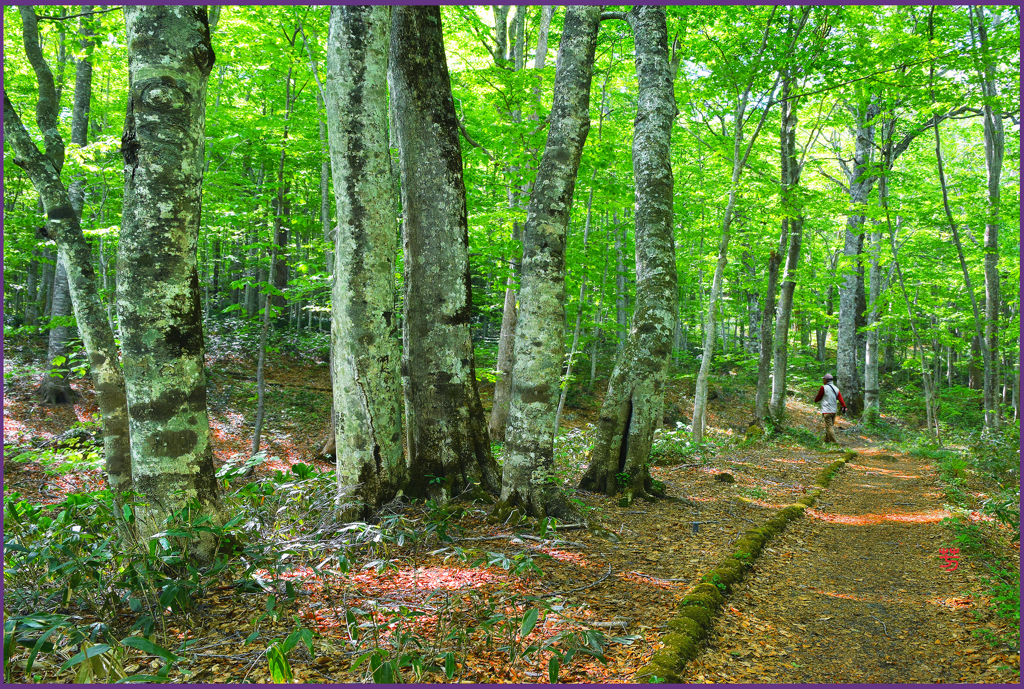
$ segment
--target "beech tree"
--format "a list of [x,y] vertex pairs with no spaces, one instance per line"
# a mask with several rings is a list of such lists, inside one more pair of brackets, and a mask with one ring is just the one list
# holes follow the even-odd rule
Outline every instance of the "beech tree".
[[677,284],[672,205],[671,130],[676,107],[669,61],[666,16],[664,7],[636,6],[626,16],[635,36],[635,60],[638,83],[638,102],[633,145],[633,162],[636,191],[635,212],[636,234],[636,306],[625,350],[613,370],[599,419],[598,436],[590,465],[579,487],[611,494],[626,492],[627,502],[638,496],[664,492],[655,488],[647,467],[655,428],[659,425],[665,381],[677,309]]
[[[201,6],[125,6],[130,91],[121,145],[124,164],[124,207],[118,249],[117,277],[119,289],[117,305],[127,393],[134,484],[147,503],[136,512],[140,532],[145,538],[160,530],[163,518],[195,501],[216,520],[221,519],[206,403],[205,352],[196,249],[200,220],[204,149],[204,120],[207,80],[214,63],[206,8]],[[210,559],[216,544],[211,534],[204,534],[197,548],[198,558]]]
[[407,493],[444,498],[458,493],[474,483],[497,493],[499,470],[491,452],[486,421],[479,396],[470,326],[472,300],[469,271],[467,209],[457,122],[442,36],[441,17],[438,7],[395,7],[392,12],[390,80],[400,160],[403,218],[404,283],[403,348],[402,368],[409,472]]
[[507,428],[501,491],[502,503],[519,506],[534,516],[572,517],[577,513],[553,480],[553,435],[564,349],[565,315],[565,238],[582,150],[590,125],[589,110],[591,79],[601,8],[593,6],[572,6],[567,9],[558,56],[548,136],[527,211],[520,288],[520,308],[516,325],[511,405]]
[[[105,471],[111,487],[117,494],[130,488],[132,479],[125,387],[114,338],[98,293],[89,244],[85,241],[80,222],[81,198],[75,203],[70,197],[60,175],[65,155],[65,147],[57,123],[59,103],[52,73],[39,47],[37,20],[33,6],[20,7],[26,53],[35,73],[38,93],[36,123],[43,136],[45,151],[41,152],[29,135],[4,89],[4,140],[15,150],[14,162],[28,174],[47,214],[48,235],[56,237],[62,265],[69,269],[68,285],[79,329],[88,357],[103,425]],[[83,84],[80,97],[76,86],[76,111],[79,115],[75,138],[85,137],[83,123],[87,89],[85,82],[89,74],[83,69]]]
[[395,279],[395,261],[399,238],[392,194],[387,108],[387,79],[391,10],[387,7],[336,6],[331,8],[325,83],[328,134],[337,213],[332,304],[332,335],[331,352],[338,489],[358,484],[367,508],[374,508],[393,498],[406,476],[401,437],[401,388]]

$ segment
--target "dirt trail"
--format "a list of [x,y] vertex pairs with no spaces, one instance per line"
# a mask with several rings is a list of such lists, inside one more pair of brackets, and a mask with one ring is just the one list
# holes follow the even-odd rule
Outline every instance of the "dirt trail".
[[954,547],[952,534],[937,522],[945,515],[934,469],[928,461],[884,453],[860,446],[858,455],[834,480],[805,518],[794,522],[768,546],[746,581],[730,596],[703,653],[688,666],[683,681],[695,683],[746,682],[798,683],[1015,682],[1019,677],[1019,657],[1003,648],[993,649],[971,634],[984,624],[976,619],[969,596],[972,563],[961,556],[957,570],[945,571],[938,549]]

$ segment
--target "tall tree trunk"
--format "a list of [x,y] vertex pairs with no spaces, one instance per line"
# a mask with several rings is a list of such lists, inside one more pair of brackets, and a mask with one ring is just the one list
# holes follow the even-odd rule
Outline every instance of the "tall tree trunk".
[[105,470],[114,495],[131,487],[131,473],[125,389],[116,346],[97,288],[91,257],[91,249],[81,230],[80,217],[74,210],[59,175],[64,155],[64,145],[56,125],[58,106],[53,78],[39,48],[37,21],[32,7],[22,7],[26,53],[37,75],[40,98],[36,110],[37,125],[44,134],[45,155],[36,147],[4,91],[4,135],[15,154],[14,163],[25,169],[39,195],[47,215],[48,233],[56,238],[65,268],[69,271],[69,287],[76,318],[91,367],[91,373],[103,424]]
[[285,165],[290,129],[293,100],[292,89],[292,69],[289,65],[285,86],[285,113],[281,148],[277,169],[277,186],[273,228],[273,242],[278,248],[274,251],[276,262],[272,271],[274,275],[271,285],[282,293],[273,295],[273,303],[278,307],[283,307],[286,302],[285,293],[287,289],[288,277],[288,244],[290,231],[286,225],[290,212],[290,200],[288,196],[291,184],[285,182]]
[[[323,239],[325,247],[325,268],[328,276],[334,276],[334,250],[335,238],[334,229],[331,222],[331,175],[331,162],[326,121],[321,117],[318,122],[318,129],[322,153],[320,175],[320,219]],[[321,107],[325,107],[322,96],[318,93],[318,101]]]
[[[214,59],[205,7],[125,6],[130,83],[122,146],[125,179],[124,206],[118,253],[118,315],[121,328],[135,486],[148,503],[135,512],[141,534],[146,538],[161,530],[165,516],[195,501],[218,522],[222,517],[207,414],[202,321],[196,251],[201,209],[206,84]],[[215,536],[205,533],[194,546],[198,561],[210,560],[217,545]]]
[[493,57],[496,65],[500,67],[505,66],[509,60],[508,55],[508,15],[510,6],[506,5],[497,5],[492,7],[495,23],[495,49]]
[[[511,401],[511,392],[514,357],[514,337],[517,317],[516,296],[514,289],[514,276],[510,273],[507,282],[505,293],[496,367],[497,376],[494,390],[492,408],[488,424],[490,439],[495,442],[504,442],[506,425]],[[513,223],[513,235],[517,235],[518,223]],[[510,260],[510,268],[515,262]]]
[[506,435],[506,449],[501,496],[503,503],[519,505],[534,516],[576,517],[576,511],[554,480],[553,430],[564,349],[565,297],[564,287],[566,230],[583,146],[590,126],[589,111],[591,78],[601,8],[594,6],[570,6],[567,10],[557,64],[552,108],[547,140],[528,209],[524,239],[519,316],[516,329],[512,403]]
[[785,414],[786,402],[788,347],[789,332],[796,282],[796,274],[801,248],[804,217],[798,189],[801,171],[796,152],[797,99],[791,97],[791,77],[786,70],[782,86],[781,139],[782,155],[781,159],[782,183],[781,196],[784,213],[782,224],[782,240],[789,238],[774,331],[772,389],[769,412],[777,425],[782,425]]
[[587,203],[583,242],[583,258],[581,266],[581,278],[572,343],[566,366],[566,372],[562,378],[561,391],[556,413],[554,436],[557,441],[562,413],[572,381],[572,371],[575,358],[577,354],[582,326],[582,320],[586,299],[587,275],[587,249],[592,220],[592,209],[594,192],[593,187],[594,175],[591,179],[591,187]]
[[402,372],[404,385],[409,472],[408,494],[443,498],[456,494],[474,483],[497,493],[500,471],[492,455],[486,421],[478,392],[470,324],[472,306],[465,193],[457,122],[443,42],[439,7],[394,7],[393,12],[390,79],[400,154],[404,244],[405,287]]
[[71,340],[73,327],[59,322],[68,320],[73,312],[69,286],[65,265],[62,259],[58,256],[53,286],[53,293],[50,312],[50,318],[58,323],[49,328],[46,368],[35,394],[43,403],[53,405],[63,405],[72,404],[75,394],[70,386],[68,359],[71,354]]
[[[879,331],[877,325],[879,314],[878,301],[881,295],[881,243],[882,225],[877,220],[872,226],[870,238],[869,299],[868,325],[872,327],[867,332],[864,365],[864,409],[862,418],[868,423],[875,423],[879,420],[880,408],[879,357]],[[888,208],[888,177],[893,165],[893,133],[895,125],[895,118],[891,117],[884,121],[881,152],[883,174],[879,175],[879,204],[883,207]]]
[[877,176],[872,170],[875,133],[874,119],[881,111],[877,103],[870,101],[856,106],[854,113],[857,119],[855,151],[853,165],[848,174],[850,205],[853,211],[847,218],[843,255],[853,264],[848,268],[840,287],[840,302],[837,347],[837,381],[852,416],[859,416],[863,408],[862,387],[858,364],[857,321],[862,312],[858,309],[859,294],[863,294],[863,268],[859,257],[863,246],[863,227],[868,196]]
[[627,272],[624,259],[623,240],[626,230],[625,226],[620,226],[618,219],[618,210],[613,212],[613,231],[615,235],[616,270],[616,357],[620,356],[625,346],[627,335],[628,309],[628,289]]
[[[753,54],[746,82],[736,101],[736,109],[733,115],[733,142],[732,171],[727,205],[723,215],[716,267],[708,300],[703,351],[695,386],[692,432],[693,443],[701,443],[703,439],[707,398],[708,379],[714,350],[716,330],[715,312],[719,305],[724,270],[727,262],[731,227],[734,217],[740,178],[753,146],[774,103],[774,94],[780,79],[778,74],[770,88],[765,92],[767,99],[763,106],[757,125],[743,148],[745,119],[753,84],[760,71],[766,52],[768,39],[775,13],[774,9],[765,26],[759,49]],[[791,51],[810,13],[808,7],[804,12],[798,28],[792,36]]]
[[[266,393],[265,385],[266,369],[266,358],[271,317],[275,307],[272,298],[272,293],[268,290],[265,295],[260,336],[258,344],[256,377],[257,409],[254,421],[254,429],[250,455],[254,458],[260,451],[262,431],[265,421]],[[275,249],[271,247],[268,284],[273,284],[275,267]],[[250,466],[245,472],[244,477],[249,479],[255,472],[255,466]]]
[[747,313],[747,323],[749,327],[747,334],[743,339],[743,348],[750,355],[758,354],[760,350],[760,340],[755,333],[760,333],[761,310],[759,302],[759,296],[753,286],[756,282],[756,270],[748,247],[745,247],[741,257],[741,263],[748,279],[751,287],[743,289]]
[[776,293],[781,259],[778,252],[774,251],[769,255],[768,268],[768,279],[764,298],[763,311],[760,321],[760,343],[758,365],[758,380],[755,395],[754,422],[759,426],[763,426],[763,422],[768,410],[768,404],[771,388],[772,334],[773,322],[772,317],[776,311]]
[[332,296],[332,378],[338,493],[357,483],[366,506],[373,509],[394,498],[406,475],[401,439],[402,399],[394,272],[398,240],[392,185],[387,104],[387,76],[391,10],[385,6],[333,6],[330,13],[325,90],[332,170],[338,218],[335,243],[335,271]]
[[998,406],[996,402],[996,391],[997,379],[992,362],[998,359],[998,307],[1000,299],[998,264],[999,255],[998,238],[1000,227],[1000,185],[1005,146],[1005,138],[998,90],[996,84],[996,64],[989,45],[988,30],[985,24],[985,10],[980,6],[973,6],[972,41],[976,31],[981,56],[976,64],[984,98],[983,113],[988,202],[984,235],[985,307],[985,344],[983,349],[988,352],[989,364],[985,372],[986,383],[984,397],[986,427],[993,429],[999,426]]
[[32,249],[32,256],[27,270],[25,308],[25,323],[29,326],[36,326],[38,322],[38,309],[37,302],[39,270],[38,249]]
[[636,70],[638,81],[638,110],[634,126],[633,162],[636,191],[635,211],[636,263],[636,304],[628,343],[612,374],[599,418],[598,436],[591,463],[581,481],[581,488],[600,491],[610,495],[625,491],[627,503],[637,496],[662,492],[655,489],[648,468],[654,431],[661,421],[664,384],[678,304],[678,291],[673,226],[673,181],[671,165],[671,130],[676,108],[668,56],[666,13],[665,7],[637,6],[626,15],[634,33]]

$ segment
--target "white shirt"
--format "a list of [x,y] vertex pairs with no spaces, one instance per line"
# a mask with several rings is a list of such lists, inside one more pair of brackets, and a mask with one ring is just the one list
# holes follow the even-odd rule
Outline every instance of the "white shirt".
[[832,413],[837,413],[838,388],[831,383],[825,383],[823,386],[824,394],[821,403],[821,414]]

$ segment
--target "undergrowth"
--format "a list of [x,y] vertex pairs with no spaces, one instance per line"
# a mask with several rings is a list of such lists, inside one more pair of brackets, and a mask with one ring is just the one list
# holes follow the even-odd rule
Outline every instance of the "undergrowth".
[[[935,461],[953,516],[943,520],[943,524],[951,531],[960,550],[980,563],[986,571],[981,576],[993,615],[1009,623],[1009,633],[999,636],[990,631],[985,631],[986,640],[994,644],[1006,644],[1018,651],[1020,646],[1020,578],[1019,561],[1010,554],[1020,539],[1019,488],[1019,465],[1016,460],[1019,440],[1019,421],[994,432],[972,434],[967,451],[921,446],[908,448],[909,454]],[[969,481],[976,477],[992,489],[980,502],[967,491]],[[971,519],[970,510],[978,509],[993,521],[976,521]]]
[[[520,595],[505,587],[456,597],[442,591],[414,604],[344,605],[334,611],[344,632],[341,639],[321,637],[313,610],[301,616],[293,611],[300,592],[287,574],[314,563],[305,586],[322,587],[326,600],[335,600],[353,572],[374,568],[379,573],[406,567],[415,572],[426,556],[442,556],[470,567],[502,568],[515,578],[539,574],[540,551],[525,549],[515,554],[462,547],[456,542],[465,508],[452,504],[395,502],[382,508],[374,522],[341,522],[346,505],[335,505],[336,476],[299,463],[262,481],[238,484],[248,464],[223,466],[218,475],[225,485],[224,513],[233,516],[225,525],[216,524],[191,504],[168,516],[162,532],[145,542],[132,534],[138,495],[126,494],[117,502],[109,491],[74,494],[55,506],[32,505],[17,493],[5,494],[4,613],[3,665],[5,682],[40,682],[39,668],[79,682],[160,682],[190,678],[185,659],[196,639],[182,641],[172,630],[183,626],[212,590],[265,595],[265,611],[251,622],[252,632],[244,643],[263,643],[267,671],[274,682],[294,682],[294,658],[312,660],[317,652],[344,651],[365,682],[418,682],[429,672],[454,682],[464,672],[466,655],[485,649],[499,649],[513,666],[545,661],[549,680],[557,683],[560,670],[585,654],[603,659],[604,650],[610,643],[632,643],[635,637],[611,637],[574,618],[572,606],[540,597]],[[200,533],[213,533],[220,545],[209,565],[198,565],[188,550]],[[127,669],[138,651],[157,659],[150,674],[133,674]],[[560,631],[545,636],[533,632],[543,620],[554,620]]]

